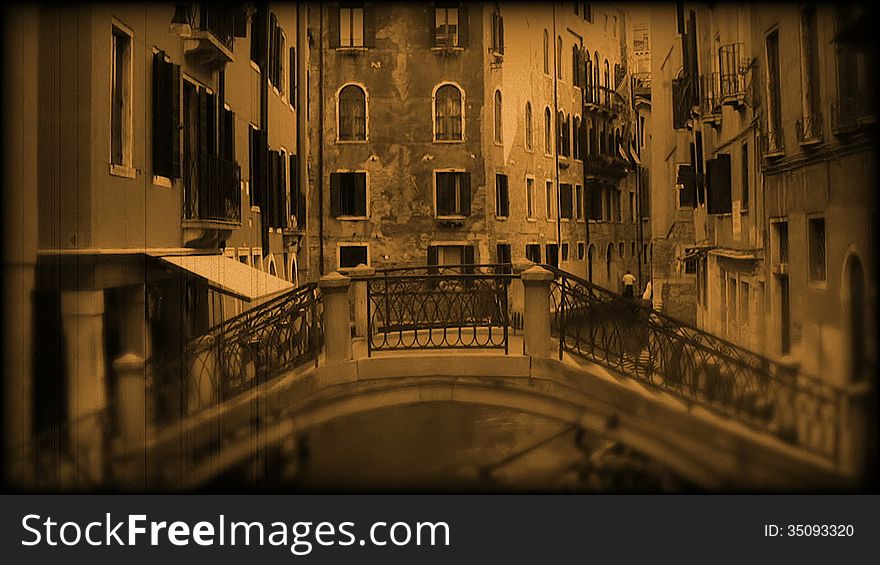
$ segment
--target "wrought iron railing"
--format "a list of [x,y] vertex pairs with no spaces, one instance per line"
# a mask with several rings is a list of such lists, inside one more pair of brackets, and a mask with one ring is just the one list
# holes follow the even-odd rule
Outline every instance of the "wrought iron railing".
[[198,29],[209,32],[229,50],[232,52],[234,44],[234,13],[232,7],[221,4],[216,4],[203,0],[199,2],[199,21]]
[[796,133],[798,141],[801,145],[812,143],[821,142],[823,135],[822,122],[822,118],[821,114],[814,112],[813,114],[805,116],[801,119],[797,120],[795,124]]
[[154,358],[148,365],[148,397],[152,402],[149,419],[159,425],[168,424],[220,403],[308,362],[316,363],[323,339],[322,300],[315,282],[299,287],[221,324],[186,345],[181,352]]
[[584,100],[589,109],[601,109],[617,115],[625,113],[626,109],[626,103],[622,95],[613,89],[606,86],[594,86],[590,88],[583,89]]
[[509,326],[508,289],[511,278],[509,265],[459,265],[449,266],[407,267],[380,271],[367,282],[368,355],[380,350],[468,348],[503,349],[508,353],[508,330]]
[[785,148],[784,150],[783,134],[781,129],[774,129],[774,130],[766,132],[762,139],[764,153],[766,157],[779,157],[784,155]]
[[584,160],[584,165],[587,176],[598,177],[623,178],[628,174],[628,163],[617,155],[588,155]]
[[552,332],[559,338],[559,356],[566,352],[587,359],[666,392],[687,402],[741,422],[752,429],[770,434],[790,444],[833,460],[837,457],[841,393],[836,387],[801,373],[653,310],[640,301],[618,295],[551,266],[542,265],[556,274],[551,289]]
[[208,153],[185,155],[184,186],[184,213],[187,220],[212,220],[230,222],[241,222],[240,166],[236,163]]
[[832,131],[837,134],[849,133],[859,128],[860,105],[855,97],[842,97],[831,104],[831,121]]

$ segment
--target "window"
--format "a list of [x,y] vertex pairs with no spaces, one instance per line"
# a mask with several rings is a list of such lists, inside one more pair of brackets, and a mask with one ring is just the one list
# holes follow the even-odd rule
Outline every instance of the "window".
[[526,149],[530,150],[533,149],[533,139],[532,110],[531,102],[527,102],[526,106],[525,115],[525,143]]
[[616,16],[612,16],[611,26],[612,36],[616,38],[617,36],[617,18]]
[[570,139],[571,135],[570,128],[570,116],[566,116],[562,111],[560,111],[557,118],[558,148],[560,156],[569,157],[570,155]]
[[583,260],[585,256],[585,246],[584,242],[578,242],[577,245],[577,252],[578,260]]
[[563,80],[563,59],[562,55],[563,45],[561,36],[558,36],[557,41],[556,55],[557,61],[557,69],[556,71],[557,75],[557,79]]
[[269,29],[269,44],[268,77],[271,83],[279,92],[283,92],[284,63],[285,47],[285,37],[277,22],[276,14],[270,14]]
[[180,116],[180,66],[166,61],[165,53],[160,51],[153,55],[152,98],[152,158],[154,175],[169,178],[180,178],[180,130],[179,126]]
[[819,116],[820,110],[820,95],[818,49],[817,20],[816,6],[811,4],[801,9],[802,68],[804,133],[805,137],[812,138],[817,136],[818,132],[816,120],[822,120]]
[[618,251],[619,257],[623,258],[625,255],[625,246],[623,242],[619,242],[618,245]]
[[581,73],[580,60],[580,52],[576,43],[572,47],[572,79],[573,85],[577,87],[581,87],[580,80]]
[[494,98],[494,125],[495,143],[502,143],[502,96],[500,91],[496,91]]
[[741,165],[742,169],[741,174],[741,210],[744,212],[749,210],[750,183],[749,166],[749,157],[748,142],[742,143],[741,160]]
[[775,256],[776,263],[788,263],[788,225],[786,221],[779,221],[772,224],[774,228],[775,242],[774,246],[776,251]]
[[564,261],[568,261],[569,259],[569,243],[565,242],[564,241],[561,245],[561,260]]
[[768,92],[768,151],[779,151],[783,147],[782,140],[781,92],[779,58],[779,40],[778,29],[769,34],[766,38],[766,44],[767,72],[766,76]]
[[[475,263],[475,250],[474,246],[466,245],[444,245],[440,246],[428,246],[428,258],[427,263],[432,266],[436,265],[443,266],[472,265]],[[464,268],[463,271],[472,273],[473,269]],[[437,271],[429,269],[429,273],[437,274]]]
[[582,159],[581,151],[580,138],[580,131],[581,125],[579,116],[575,116],[572,123],[572,151],[574,159]]
[[809,226],[809,249],[810,281],[826,281],[826,275],[825,236],[825,222],[824,218],[810,218],[808,222]]
[[740,322],[743,327],[748,327],[750,323],[749,298],[750,295],[748,282],[740,282],[739,301],[739,316]]
[[331,195],[331,216],[336,218],[343,217],[367,218],[367,197],[366,172],[341,172],[339,173],[331,173],[330,177]]
[[583,187],[580,185],[575,185],[575,215],[577,220],[583,220],[584,216],[583,212],[584,208],[583,193]]
[[553,181],[546,181],[545,191],[546,200],[545,198],[546,206],[546,218],[549,220],[553,219]]
[[496,207],[496,216],[505,218],[509,216],[509,203],[508,180],[507,175],[501,174],[496,174],[496,197],[495,201]]
[[560,185],[560,218],[565,219],[572,219],[572,188],[571,184],[564,183]]
[[296,98],[297,94],[297,68],[296,47],[289,47],[289,80],[288,99],[291,106],[296,108],[297,104]]
[[435,10],[435,29],[434,36],[435,40],[434,45],[445,47],[459,47],[460,43],[461,27],[459,22],[460,18],[459,7],[455,6],[445,7],[438,6]]
[[342,3],[339,9],[339,47],[364,47],[364,13],[363,2],[349,2]]
[[555,243],[551,244],[545,244],[545,255],[547,264],[551,265],[558,268],[559,264],[559,246]]
[[635,223],[636,221],[635,195],[633,192],[629,192],[629,202],[630,222]]
[[549,35],[547,30],[545,29],[543,33],[543,71],[545,75],[550,75],[549,66]]
[[338,127],[338,141],[366,141],[366,92],[360,87],[354,84],[343,87],[339,94],[338,107],[339,122]]
[[456,85],[446,84],[437,89],[434,97],[435,109],[435,141],[458,141],[463,140],[462,92]]
[[545,127],[544,136],[545,154],[550,155],[552,152],[551,120],[551,112],[548,106],[545,110]]
[[527,244],[525,250],[526,259],[534,263],[539,264],[541,263],[541,248],[539,244]]
[[131,49],[132,39],[129,34],[113,25],[112,32],[111,74],[112,78],[111,107],[111,165],[126,169],[131,168],[131,111],[132,105],[131,94],[131,70],[132,58]]
[[470,174],[465,172],[435,172],[436,212],[438,217],[452,216],[457,217],[470,216]]
[[729,320],[735,323],[738,317],[737,308],[737,280],[732,275],[728,279],[728,291],[727,295]]
[[492,52],[498,54],[503,55],[504,51],[504,36],[503,17],[497,12],[493,12],[492,17]]
[[510,244],[500,243],[496,245],[496,259],[497,263],[502,264],[511,264],[511,249]]
[[527,219],[535,219],[535,183],[533,178],[526,178],[527,198]]
[[349,244],[340,244],[338,249],[339,255],[338,265],[340,270],[345,269],[351,269],[356,267],[361,264],[369,266],[369,254],[367,245]]

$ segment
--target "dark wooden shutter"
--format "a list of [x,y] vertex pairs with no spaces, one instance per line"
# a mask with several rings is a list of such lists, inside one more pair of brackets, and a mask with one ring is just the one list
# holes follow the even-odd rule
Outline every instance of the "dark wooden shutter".
[[338,5],[334,5],[329,8],[328,13],[329,46],[332,48],[337,48],[340,44],[340,13]]
[[267,193],[268,207],[264,214],[268,220],[268,225],[273,228],[277,226],[277,153],[274,151],[268,151],[268,172]]
[[468,47],[469,41],[469,30],[468,7],[463,5],[459,7],[459,41],[458,46],[464,48]]
[[297,106],[297,67],[296,50],[294,46],[289,49],[289,80],[288,95],[290,103],[295,109]]
[[438,265],[439,255],[439,251],[437,246],[431,246],[429,245],[427,249],[427,256],[428,274],[438,274],[439,270],[435,267]]
[[498,49],[500,54],[504,55],[504,33],[503,18],[499,14],[498,19],[498,24],[499,32],[498,30],[499,38],[499,42]]
[[461,214],[464,216],[469,216],[471,212],[471,180],[469,172],[460,173],[460,187],[461,209]]
[[717,158],[707,161],[708,181],[708,201],[707,205],[709,214],[722,214],[732,212],[731,187],[731,179],[730,154],[717,154]]
[[427,14],[429,46],[433,47],[439,45],[437,44],[436,27],[436,7],[435,3],[429,3],[427,10]]
[[367,216],[366,205],[366,173],[354,173],[354,202],[356,215],[363,216]]
[[153,174],[171,178],[173,174],[172,169],[172,154],[170,145],[172,140],[171,97],[172,65],[164,61],[164,52],[154,53],[153,62],[152,101],[152,125],[153,131],[152,144]]
[[366,2],[363,9],[363,35],[364,47],[371,48],[375,47],[376,26],[375,19],[375,11],[373,6]]
[[692,208],[696,207],[696,175],[694,174],[692,165],[683,165],[678,168],[677,184],[681,186],[678,198],[679,207],[688,207]]
[[475,255],[475,251],[474,246],[462,246],[461,251],[461,261],[463,265],[467,265],[463,269],[463,273],[468,274],[474,274]]
[[236,9],[233,15],[233,37],[243,38],[247,36],[247,29],[248,19],[246,6],[242,5]]
[[505,217],[509,217],[509,200],[508,177],[504,175],[500,177],[501,185],[501,195],[502,199],[501,204],[501,215]]
[[341,214],[341,177],[340,173],[330,173],[330,209],[331,217],[339,217]]
[[169,119],[170,123],[170,145],[169,149],[171,153],[171,174],[173,178],[181,178],[181,170],[180,137],[181,136],[180,117],[181,82],[180,69],[180,65],[172,65],[171,82],[171,106]]
[[288,188],[286,159],[292,157],[280,152],[279,167],[280,195],[279,221],[280,227],[284,228],[288,226],[288,223],[290,214],[288,208],[289,192]]
[[208,101],[206,91],[204,87],[198,87],[199,130],[199,147],[195,154],[200,155],[206,152],[208,147],[208,129],[207,125],[208,119]]

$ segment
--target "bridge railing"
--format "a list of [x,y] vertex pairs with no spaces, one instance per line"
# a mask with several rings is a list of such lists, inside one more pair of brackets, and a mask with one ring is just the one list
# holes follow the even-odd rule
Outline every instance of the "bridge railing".
[[566,352],[592,361],[671,394],[690,403],[741,422],[751,428],[768,433],[788,443],[831,459],[838,458],[841,391],[833,386],[656,311],[639,301],[621,296],[551,266],[543,265],[556,275],[551,285],[551,330],[559,339],[559,358]]
[[272,299],[216,326],[184,347],[183,351],[151,359],[147,373],[148,383],[147,398],[152,404],[149,418],[158,425],[168,424],[225,401],[305,363],[317,361],[323,338],[321,295],[316,283],[309,283]]
[[510,265],[472,265],[405,267],[379,270],[367,282],[367,338],[368,356],[374,351],[407,349],[484,348],[508,350],[508,328],[509,324],[508,291],[511,279]]

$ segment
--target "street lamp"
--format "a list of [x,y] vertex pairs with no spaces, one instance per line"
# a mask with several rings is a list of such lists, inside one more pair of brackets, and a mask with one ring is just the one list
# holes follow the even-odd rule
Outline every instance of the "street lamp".
[[192,15],[190,5],[185,3],[177,3],[175,7],[175,13],[172,19],[169,31],[181,37],[190,37],[192,34]]

